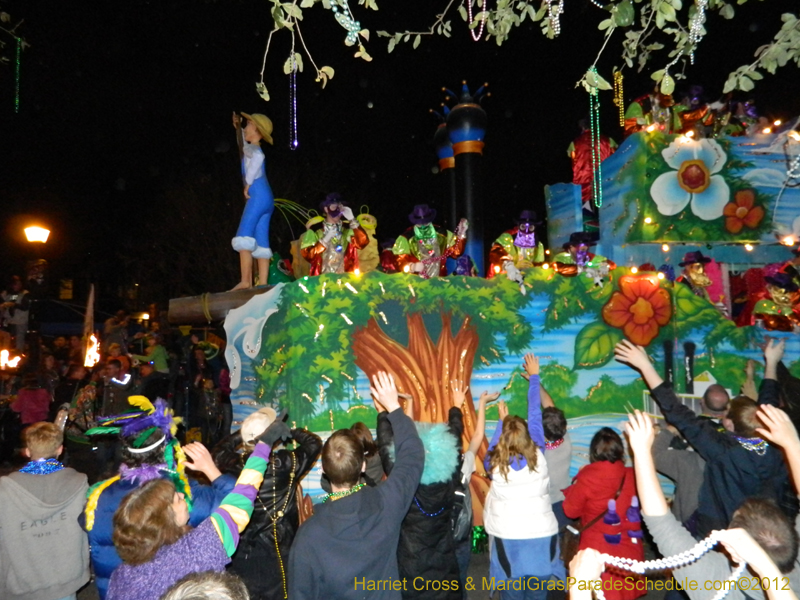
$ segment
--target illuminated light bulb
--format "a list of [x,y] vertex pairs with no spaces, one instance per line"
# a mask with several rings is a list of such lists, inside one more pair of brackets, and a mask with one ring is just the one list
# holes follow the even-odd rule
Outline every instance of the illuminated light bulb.
[[495,274],[499,274],[501,270],[500,266],[499,265],[495,265],[493,268],[493,270]]
[[668,244],[663,244],[662,247],[662,251],[664,252],[668,252],[670,248]]
[[631,273],[635,274],[638,273],[638,268],[634,266],[634,267],[631,268]]
[[770,134],[772,131],[770,127],[767,127],[762,130],[763,135],[764,134]]
[[748,243],[749,244],[745,244],[744,247],[746,251],[750,252],[753,250],[753,246],[752,245]]
[[547,263],[543,263],[542,266],[542,268],[546,270],[550,268],[548,267],[551,266]]
[[407,273],[410,271],[410,265],[408,264],[404,266],[403,269],[404,272]]
[[548,255],[550,254],[550,250],[548,248],[546,251],[545,249],[545,254]]
[[665,274],[662,272],[658,272],[657,274],[657,278],[660,280],[662,280],[665,278]]
[[644,220],[645,223],[647,224],[651,224],[652,222],[652,218],[650,217],[646,217]]
[[695,132],[694,130],[690,130],[685,134],[687,138],[692,138],[695,136]]
[[150,320],[150,316],[149,313],[143,313],[142,316],[142,320]]
[[50,233],[50,231],[44,228],[37,226],[32,226],[24,229],[24,232],[28,241],[31,242],[37,242],[46,243]]
[[656,125],[654,124],[650,124],[646,129],[647,132],[651,132],[655,131],[656,127]]
[[775,127],[779,126],[783,123],[782,122],[779,118],[778,120],[775,120],[773,124]]
[[359,268],[355,268],[353,272],[356,277],[360,276],[361,273]]
[[783,238],[781,241],[782,244],[787,246],[791,246],[795,243],[794,237],[790,235]]
[[684,144],[689,142],[690,140],[689,138],[684,135],[682,135],[676,139],[679,144]]
[[792,130],[794,131],[789,132],[788,136],[794,140],[800,142],[800,133],[797,133],[799,132]]

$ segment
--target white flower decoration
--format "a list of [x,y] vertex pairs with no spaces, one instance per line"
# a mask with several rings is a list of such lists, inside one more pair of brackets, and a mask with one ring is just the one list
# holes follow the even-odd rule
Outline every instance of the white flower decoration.
[[692,140],[682,136],[671,143],[662,153],[663,158],[674,171],[662,174],[653,183],[650,190],[651,196],[661,214],[669,216],[679,214],[690,202],[692,212],[701,219],[708,221],[722,217],[724,207],[730,198],[730,191],[722,176],[716,175],[723,167],[726,161],[726,154],[715,140],[708,139]]

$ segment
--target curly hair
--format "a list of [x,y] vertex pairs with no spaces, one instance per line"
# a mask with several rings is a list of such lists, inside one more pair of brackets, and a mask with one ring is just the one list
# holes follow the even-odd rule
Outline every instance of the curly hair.
[[503,423],[502,432],[495,448],[488,452],[491,470],[498,469],[503,477],[508,481],[508,472],[511,461],[515,457],[524,458],[530,471],[535,471],[537,466],[537,444],[531,439],[525,419],[511,415],[506,417]]
[[128,494],[123,500],[114,515],[112,540],[121,559],[132,566],[150,562],[161,547],[174,543],[188,531],[188,527],[177,524],[175,514],[172,507],[176,490],[172,482],[162,479],[156,479],[148,482]]

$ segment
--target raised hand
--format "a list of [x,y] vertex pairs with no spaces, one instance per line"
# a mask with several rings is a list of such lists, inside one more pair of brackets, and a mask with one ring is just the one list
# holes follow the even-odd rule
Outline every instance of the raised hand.
[[615,357],[617,361],[625,363],[641,371],[651,365],[650,360],[644,348],[633,344],[627,340],[623,340],[615,346]]
[[508,414],[508,409],[506,404],[504,400],[500,400],[498,404],[498,413],[500,421],[504,421]]
[[396,385],[393,376],[383,371],[379,371],[373,376],[372,380],[373,384],[370,388],[371,393],[377,400],[388,412],[392,412],[400,407]]
[[768,441],[780,446],[786,450],[800,447],[800,440],[796,429],[786,412],[778,408],[771,405],[761,405],[756,416],[764,426],[756,429],[760,436]]
[[240,115],[234,111],[233,112],[232,120],[234,128],[238,130],[241,126],[241,120],[242,120]]
[[184,452],[191,461],[185,463],[186,468],[201,472],[212,482],[222,474],[217,467],[207,448],[201,442],[194,442],[182,447]]
[[455,380],[451,380],[450,384],[453,395],[453,403],[455,407],[461,409],[465,402],[466,396],[469,386],[464,384],[462,381]]
[[777,364],[782,359],[785,348],[785,342],[784,338],[779,341],[775,339],[770,339],[764,350],[765,361],[769,364]]
[[490,392],[483,392],[479,399],[479,411],[485,411],[486,406],[489,402],[493,401],[500,397],[500,392],[488,393]]
[[655,437],[655,433],[652,420],[648,415],[644,414],[640,410],[635,410],[633,414],[628,414],[628,421],[625,425],[625,431],[628,437],[630,446],[636,458],[650,453]]
[[525,371],[528,376],[539,375],[539,359],[532,353],[527,353],[524,358],[524,365]]
[[345,219],[349,221],[353,221],[354,220],[354,216],[353,212],[351,208],[346,206],[341,207],[341,212]]

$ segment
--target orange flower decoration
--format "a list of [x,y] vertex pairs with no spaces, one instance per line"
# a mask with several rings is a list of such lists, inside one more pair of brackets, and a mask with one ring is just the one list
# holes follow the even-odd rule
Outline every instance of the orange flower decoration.
[[734,196],[734,201],[727,204],[724,208],[723,213],[726,218],[725,226],[728,231],[734,234],[738,234],[745,226],[752,229],[756,228],[765,216],[764,208],[760,206],[754,206],[755,200],[755,192],[752,188],[738,191]]
[[646,346],[658,335],[660,327],[665,326],[670,320],[672,313],[669,293],[660,287],[657,279],[651,276],[628,276],[619,278],[619,291],[615,291],[602,310],[603,319],[609,325],[623,330],[624,335],[634,344]]

